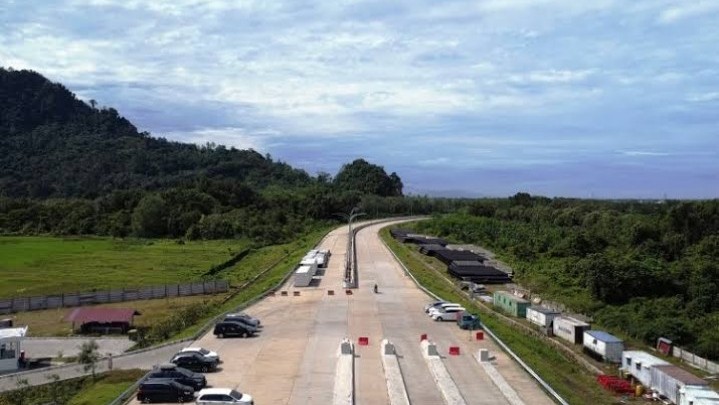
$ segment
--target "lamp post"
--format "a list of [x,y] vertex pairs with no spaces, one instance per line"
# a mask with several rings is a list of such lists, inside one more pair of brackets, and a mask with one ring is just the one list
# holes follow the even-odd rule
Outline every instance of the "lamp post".
[[352,271],[353,271],[354,243],[354,237],[352,225],[353,220],[358,217],[366,214],[362,212],[359,212],[357,207],[354,207],[349,214],[341,213],[336,214],[348,220],[348,243],[347,247],[345,267],[344,288],[351,288],[356,287],[356,277],[353,283]]

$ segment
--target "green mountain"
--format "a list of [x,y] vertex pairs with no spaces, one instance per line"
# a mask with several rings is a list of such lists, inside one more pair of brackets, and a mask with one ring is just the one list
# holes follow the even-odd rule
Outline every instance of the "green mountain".
[[147,132],[140,132],[113,108],[97,109],[79,100],[63,86],[49,81],[39,74],[31,71],[13,71],[0,68],[0,189],[4,195],[15,197],[74,197],[93,198],[118,189],[142,188],[148,190],[156,190],[190,183],[200,178],[215,179],[230,179],[262,188],[272,184],[295,187],[309,184],[314,180],[305,172],[271,160],[252,150],[241,150],[185,144],[152,137]]
[[[376,215],[417,211],[419,206],[402,202],[402,181],[396,173],[388,175],[383,168],[359,159],[342,167],[334,180],[326,173],[316,177],[252,150],[242,150],[211,145],[201,146],[170,141],[141,132],[113,108],[96,108],[95,103],[86,104],[60,84],[51,82],[36,72],[0,68],[0,233],[27,234],[93,234],[123,236],[210,238],[247,237],[262,243],[276,243],[290,238],[324,221],[337,219],[336,213],[345,212],[363,203]],[[390,205],[383,203],[385,197],[398,197]],[[391,206],[393,211],[385,211],[384,206]]]

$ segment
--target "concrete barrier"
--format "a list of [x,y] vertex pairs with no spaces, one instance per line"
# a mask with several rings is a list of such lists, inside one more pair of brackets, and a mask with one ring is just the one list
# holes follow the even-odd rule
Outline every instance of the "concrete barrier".
[[478,352],[477,360],[497,388],[498,388],[510,405],[525,405],[517,393],[497,370],[494,365],[490,361],[489,351],[485,349],[480,349]]
[[467,405],[454,381],[451,377],[439,355],[435,344],[423,339],[420,343],[423,356],[426,362],[435,382],[447,405]]
[[336,369],[335,374],[335,380],[333,394],[333,405],[350,405],[354,404],[354,348],[352,342],[345,337],[340,344]]
[[380,347],[381,353],[381,357],[386,380],[390,405],[408,405],[410,404],[399,362],[397,358],[395,346],[386,339],[384,339]]

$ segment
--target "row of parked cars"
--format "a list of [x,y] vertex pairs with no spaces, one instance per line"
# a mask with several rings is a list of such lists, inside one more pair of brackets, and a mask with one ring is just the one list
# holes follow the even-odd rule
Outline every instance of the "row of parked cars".
[[[207,388],[207,378],[202,373],[216,371],[221,361],[220,357],[216,352],[200,347],[186,347],[172,357],[169,363],[159,365],[154,368],[140,385],[136,398],[143,403],[160,402],[188,402],[196,398],[196,405],[242,404],[247,405],[253,405],[254,401],[251,395],[228,388]],[[219,338],[234,336],[249,337],[259,332],[262,326],[260,320],[244,313],[233,313],[226,315],[224,319],[216,324],[213,333]]]
[[481,329],[481,323],[479,317],[466,311],[466,309],[459,304],[445,301],[436,301],[426,305],[424,309],[427,314],[435,321],[455,321],[460,328],[471,330]]

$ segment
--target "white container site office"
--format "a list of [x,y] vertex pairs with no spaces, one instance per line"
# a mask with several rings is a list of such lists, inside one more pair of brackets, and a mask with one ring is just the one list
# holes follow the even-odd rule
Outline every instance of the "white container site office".
[[543,328],[552,328],[553,324],[553,320],[562,314],[558,311],[552,309],[539,306],[533,306],[526,309],[526,317],[528,321]]
[[4,328],[0,329],[0,372],[17,370],[19,365],[19,360],[22,352],[21,347],[21,343],[27,332],[27,325],[26,327],[8,328]]
[[622,355],[622,360],[621,369],[624,373],[632,376],[644,386],[647,387],[652,387],[652,375],[651,371],[653,367],[663,365],[668,365],[668,362],[643,351],[624,351]]

